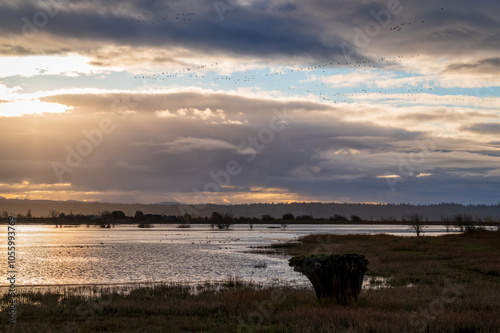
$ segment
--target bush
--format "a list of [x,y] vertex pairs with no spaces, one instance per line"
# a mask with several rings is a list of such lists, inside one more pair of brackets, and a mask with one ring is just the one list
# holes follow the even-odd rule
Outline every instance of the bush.
[[330,218],[330,221],[341,222],[345,222],[349,221],[346,217],[338,214],[335,214],[334,216]]
[[111,217],[114,219],[125,219],[126,217],[125,213],[122,211],[114,211],[111,213]]
[[139,221],[144,219],[145,217],[144,213],[141,211],[136,211],[134,215],[134,219],[138,220]]
[[359,216],[355,215],[351,215],[350,217],[352,222],[362,222],[362,220]]
[[227,213],[222,216],[219,212],[213,212],[211,218],[212,224],[210,225],[213,230],[216,226],[219,230],[228,230],[234,223],[234,219],[232,215],[233,214]]

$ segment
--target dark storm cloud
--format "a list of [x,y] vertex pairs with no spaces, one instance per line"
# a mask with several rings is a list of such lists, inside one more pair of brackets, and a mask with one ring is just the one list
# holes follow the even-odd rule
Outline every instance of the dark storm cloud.
[[312,181],[308,182],[298,181],[289,181],[289,187],[300,192],[305,196],[322,194],[326,197],[342,198],[347,201],[352,201],[353,197],[359,202],[371,202],[375,196],[378,202],[402,202],[406,201],[425,204],[442,202],[445,197],[447,202],[482,204],[498,204],[496,184],[500,181],[500,177],[479,177],[457,178],[444,173],[422,178],[404,178],[402,182],[397,183],[392,191],[385,179],[379,179],[368,177],[355,180],[346,180]]
[[476,38],[480,36],[480,33],[472,30],[460,28],[449,28],[434,32],[429,35],[429,39],[434,40],[444,40],[457,39],[459,40]]
[[500,47],[500,34],[498,33],[487,36],[487,37],[484,38],[482,42],[486,45],[494,47]]
[[499,134],[500,132],[500,124],[498,123],[477,123],[479,124],[474,124],[469,126],[465,126],[464,129],[473,132],[475,132],[483,134]]
[[489,58],[487,59],[483,59],[477,62],[473,63],[461,63],[449,65],[445,70],[445,72],[458,73],[492,73],[500,71],[500,58]]
[[489,119],[495,118],[495,116],[485,112],[470,110],[461,110],[442,108],[436,108],[429,112],[411,113],[406,114],[397,116],[397,120],[412,120],[420,122],[427,121],[437,121],[450,122],[463,121],[471,119],[476,119],[480,118]]
[[[61,53],[71,51],[92,53],[92,43],[99,45],[125,45],[133,47],[173,48],[182,46],[195,52],[216,53],[244,56],[301,58],[323,60],[341,56],[346,52],[354,59],[360,58],[371,48],[383,50],[385,46],[397,43],[408,45],[407,52],[418,50],[422,53],[452,52],[446,50],[451,44],[462,50],[499,48],[497,41],[500,27],[497,17],[491,14],[494,10],[500,11],[499,5],[489,1],[430,2],[426,7],[419,3],[400,2],[397,13],[392,14],[389,21],[392,27],[405,22],[404,31],[391,31],[389,26],[381,27],[377,20],[384,19],[377,15],[385,11],[394,0],[388,1],[354,2],[320,0],[305,2],[277,1],[253,1],[246,5],[232,1],[221,11],[216,9],[211,1],[148,1],[144,2],[128,1],[113,2],[93,1],[80,1],[59,7],[56,15],[46,15],[47,23],[35,28],[37,33],[25,25],[33,24],[36,14],[43,10],[42,2],[32,2],[0,3],[0,28],[6,37],[10,32],[22,37],[23,27],[33,38],[10,38],[11,43],[5,43],[2,47],[4,53]],[[369,22],[379,24],[380,32],[370,38],[370,47],[354,47],[355,27],[364,30]],[[431,44],[425,45],[430,41],[443,42],[442,47]],[[38,37],[46,43],[37,43]],[[345,45],[352,45],[347,51]]]
[[[235,6],[233,10],[226,13],[227,19],[221,21],[211,2],[187,2],[183,4],[177,2],[157,3],[148,5],[125,1],[118,3],[108,4],[100,11],[101,5],[97,2],[81,2],[77,5],[61,8],[54,17],[50,17],[46,26],[35,30],[56,36],[113,43],[118,45],[147,46],[166,48],[181,46],[205,52],[223,52],[231,54],[267,56],[310,57],[326,59],[343,53],[338,45],[344,40],[337,36],[332,37],[334,43],[326,46],[317,35],[322,28],[306,17],[291,14],[294,10],[288,10],[285,17],[281,6],[274,10],[258,6]],[[2,30],[7,33],[14,33],[19,35],[26,24],[20,18],[30,18],[41,9],[32,3],[22,3],[15,7],[4,4],[0,16]],[[67,49],[47,45],[43,53],[62,52]],[[34,29],[24,28],[31,34]],[[286,8],[293,8],[292,3]]]

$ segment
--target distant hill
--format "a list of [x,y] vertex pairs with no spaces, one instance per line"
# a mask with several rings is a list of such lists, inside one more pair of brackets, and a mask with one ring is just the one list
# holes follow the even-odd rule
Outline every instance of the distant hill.
[[118,210],[122,211],[128,216],[133,216],[136,211],[141,211],[147,214],[175,215],[179,216],[187,213],[193,216],[208,217],[214,212],[225,213],[231,213],[235,217],[243,216],[248,217],[261,217],[265,214],[280,218],[284,213],[291,213],[296,216],[301,215],[311,215],[315,218],[328,218],[337,214],[349,217],[354,214],[365,220],[385,220],[394,218],[399,220],[411,214],[417,213],[431,220],[439,220],[443,217],[449,217],[460,213],[464,213],[483,218],[488,217],[498,220],[500,216],[500,204],[494,205],[467,205],[448,203],[425,205],[397,204],[330,203],[293,203],[261,204],[219,205],[211,204],[194,206],[178,203],[138,204],[68,201],[26,200],[0,199],[0,214],[6,212],[14,216],[18,214],[26,215],[29,209],[34,217],[48,217],[50,209],[69,214],[99,215],[104,210],[113,211]]
[[173,202],[163,202],[155,203],[155,205],[183,205],[185,204],[175,201]]

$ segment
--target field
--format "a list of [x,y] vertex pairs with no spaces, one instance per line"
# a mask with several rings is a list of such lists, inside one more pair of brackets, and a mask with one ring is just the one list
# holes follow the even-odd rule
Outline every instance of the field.
[[[28,293],[18,296],[17,325],[8,325],[8,312],[4,309],[0,315],[0,332],[258,332],[500,332],[500,232],[474,231],[463,234],[434,237],[401,237],[386,235],[323,235],[307,236],[297,243],[274,246],[275,250],[289,254],[330,253],[363,253],[369,261],[367,274],[375,281],[382,281],[381,288],[363,290],[359,303],[346,307],[317,301],[313,290],[300,290],[290,287],[259,288],[230,281],[224,286],[200,286],[197,293],[184,286],[174,285],[136,289],[127,295],[106,293],[106,289],[99,290],[101,297],[89,297],[70,295]],[[1,300],[3,308],[8,303],[8,295]]]

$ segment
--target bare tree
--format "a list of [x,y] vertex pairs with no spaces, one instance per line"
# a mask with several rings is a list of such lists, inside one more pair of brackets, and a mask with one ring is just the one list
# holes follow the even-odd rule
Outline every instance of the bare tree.
[[459,229],[460,232],[475,230],[475,226],[473,224],[473,218],[471,215],[467,214],[463,213],[465,214],[458,214],[453,217],[453,221],[455,228]]
[[408,217],[410,224],[410,229],[416,233],[417,237],[418,237],[422,234],[423,234],[424,229],[428,227],[427,226],[423,224],[423,218],[422,216],[415,213],[416,214],[412,214]]
[[54,219],[58,217],[59,217],[59,216],[61,212],[57,211],[59,210],[51,209],[49,212],[49,217]]

